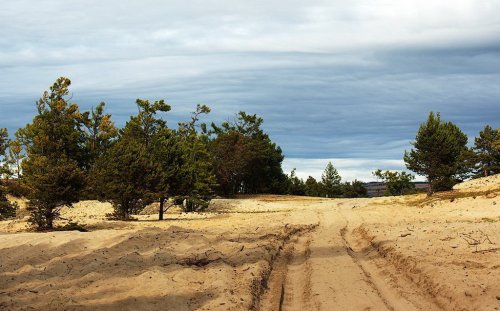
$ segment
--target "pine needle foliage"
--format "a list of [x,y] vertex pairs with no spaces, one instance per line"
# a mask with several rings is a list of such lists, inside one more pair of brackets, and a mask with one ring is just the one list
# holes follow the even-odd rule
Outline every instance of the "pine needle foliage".
[[480,132],[478,137],[475,138],[474,146],[473,148],[476,156],[475,161],[476,159],[476,177],[488,176],[500,173],[500,129],[494,129],[490,126],[486,125],[484,129]]
[[467,146],[467,136],[460,129],[460,128],[451,122],[442,121],[439,113],[435,114],[431,112],[426,122],[422,123],[420,126],[413,144],[414,148],[404,153],[404,159],[407,168],[421,175],[426,176],[429,183],[428,194],[430,195],[436,191],[441,191],[450,190],[453,185],[466,178],[470,172],[471,168],[470,157],[471,159],[471,152]]
[[53,229],[53,220],[58,217],[60,208],[64,205],[70,205],[79,200],[80,192],[84,185],[84,174],[83,170],[87,157],[85,150],[85,137],[82,129],[83,119],[77,105],[68,102],[69,88],[71,82],[68,78],[61,77],[50,87],[50,91],[45,92],[36,104],[37,113],[32,122],[18,131],[17,135],[26,149],[27,158],[22,162],[23,180],[29,190],[29,204],[28,209],[31,214],[30,221],[40,229]]
[[9,174],[9,169],[8,164],[4,166],[3,164],[7,162],[6,155],[9,145],[8,132],[6,128],[0,128],[0,190],[0,220],[11,218],[16,216],[16,210],[17,206],[9,201],[6,196],[6,188],[3,182],[4,174]]

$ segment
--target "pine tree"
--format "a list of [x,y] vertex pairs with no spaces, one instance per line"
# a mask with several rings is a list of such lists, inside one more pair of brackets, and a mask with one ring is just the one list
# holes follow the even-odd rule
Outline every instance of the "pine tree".
[[182,170],[185,160],[181,140],[177,132],[164,126],[154,137],[150,155],[153,160],[153,172],[151,178],[154,191],[159,202],[159,220],[163,220],[165,202],[170,198],[174,197],[180,194],[182,187]]
[[494,174],[500,173],[500,129],[494,129],[488,125],[479,133],[479,137],[475,137],[475,144],[473,149],[475,153],[476,157],[477,172],[476,177],[493,175]]
[[304,181],[296,176],[296,169],[294,168],[291,172],[289,177],[288,178],[289,182],[287,194],[294,195],[305,195],[306,193],[306,189]]
[[309,176],[305,183],[305,194],[308,196],[318,197],[322,196],[322,192],[321,185],[317,182],[315,178],[311,176]]
[[[263,119],[254,114],[250,115],[244,112],[239,112],[234,122],[225,122],[219,127],[212,123],[212,134],[216,135],[211,144],[211,150],[214,161],[215,171],[219,183],[223,186],[222,190],[230,193],[285,193],[287,189],[287,176],[283,173],[281,165],[284,158],[281,148],[271,141],[268,135],[262,129]],[[227,167],[225,162],[230,163]]]
[[158,136],[163,134],[167,130],[166,123],[163,119],[156,117],[157,113],[170,111],[171,107],[162,100],[151,103],[147,100],[138,99],[136,103],[139,110],[138,114],[130,118],[123,129],[119,131],[118,139],[112,145],[97,161],[92,174],[95,178],[100,199],[110,201],[115,209],[114,217],[122,219],[129,219],[131,214],[138,212],[148,204],[165,197],[168,190],[168,184],[161,179],[163,175],[159,173],[162,169],[158,160]]
[[241,187],[248,173],[251,169],[250,165],[252,154],[248,140],[243,134],[235,131],[228,132],[222,132],[214,139],[209,143],[209,148],[213,159],[214,169],[219,187],[219,192],[225,195],[233,195],[242,191]]
[[432,111],[426,122],[420,125],[414,142],[412,143],[415,148],[409,151],[405,151],[404,158],[407,168],[421,175],[426,176],[429,183],[428,195],[430,195],[435,191],[450,190],[454,184],[465,178],[472,168],[468,160],[470,157],[470,151],[467,147],[467,137],[454,123],[442,121],[439,113],[435,115]]
[[148,191],[149,176],[152,172],[149,155],[145,147],[137,141],[127,136],[121,136],[105,154],[98,159],[92,170],[92,174],[97,185],[96,190],[99,199],[105,201],[112,203],[115,211],[112,217],[125,220],[130,219],[130,215],[138,212],[143,209],[146,205],[154,200],[153,194]]
[[89,154],[89,162],[88,166],[91,167],[96,160],[98,158],[103,155],[106,150],[110,147],[114,139],[118,135],[118,130],[111,119],[111,115],[104,113],[105,103],[101,102],[96,108],[91,109],[91,111],[83,114],[83,119],[86,130],[86,147]]
[[326,167],[324,172],[322,175],[322,185],[325,196],[330,198],[342,195],[341,182],[341,178],[336,169],[330,161]]
[[95,108],[93,108],[88,112],[83,113],[83,121],[85,129],[85,150],[87,154],[87,158],[85,164],[86,186],[82,196],[85,199],[98,199],[100,191],[98,181],[94,175],[96,170],[94,168],[99,159],[109,150],[115,141],[118,134],[118,130],[111,119],[111,115],[104,112],[105,104],[106,103],[102,102]]
[[6,162],[10,165],[12,172],[12,173],[15,177],[19,179],[22,177],[22,173],[21,164],[24,158],[25,158],[25,154],[23,152],[23,147],[19,139],[9,140],[8,153],[6,156]]
[[412,181],[416,178],[414,175],[405,172],[387,171],[383,172],[379,169],[372,173],[376,177],[381,180],[385,185],[386,189],[385,194],[394,196],[398,195],[402,195],[412,193],[415,191],[415,186]]
[[[7,166],[3,166],[3,164],[0,168],[0,220],[3,220],[12,217],[16,216],[16,210],[17,206],[9,201],[6,196],[6,189],[3,183],[3,175],[7,173],[8,175],[9,167]],[[0,163],[6,162],[6,158],[5,156],[9,146],[8,132],[6,128],[0,128]]]
[[350,182],[345,182],[342,187],[343,197],[349,198],[353,198],[366,197],[367,195],[367,189],[364,187],[362,182],[355,179],[354,181]]
[[30,124],[18,131],[17,135],[26,149],[27,158],[22,162],[23,180],[29,190],[29,204],[28,209],[31,214],[30,221],[40,229],[52,229],[54,219],[58,217],[60,208],[64,205],[70,205],[79,199],[80,192],[84,184],[83,168],[86,160],[84,133],[82,129],[83,121],[77,105],[68,103],[66,99],[71,81],[61,76],[50,88],[50,92],[46,91],[36,104],[38,113]]
[[[213,169],[212,157],[208,149],[209,140],[206,131],[206,126],[203,124],[198,125],[200,115],[210,113],[210,108],[205,105],[198,105],[195,112],[194,111],[190,122],[180,123],[177,133],[179,140],[179,145],[182,149],[183,161],[180,174],[182,182],[178,189],[180,197],[184,199],[186,203],[185,210],[188,212],[194,212],[206,208],[217,184]],[[198,132],[198,127],[202,129],[202,132]]]

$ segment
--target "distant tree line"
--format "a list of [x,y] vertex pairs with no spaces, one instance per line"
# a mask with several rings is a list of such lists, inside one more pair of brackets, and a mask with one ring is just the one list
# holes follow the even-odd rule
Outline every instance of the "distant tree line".
[[319,182],[314,177],[310,176],[308,178],[305,182],[296,176],[296,171],[294,168],[288,177],[288,187],[286,193],[293,195],[302,195],[318,197],[335,198],[348,198],[367,197],[367,190],[361,181],[355,180],[351,182],[342,182],[341,177],[336,169],[330,161],[326,167]]
[[[420,125],[415,140],[412,144],[414,148],[409,151],[405,151],[403,158],[408,169],[427,178],[428,184],[428,196],[437,191],[451,190],[454,185],[466,179],[493,175],[500,173],[500,128],[494,128],[487,124],[475,139],[473,147],[467,147],[468,139],[466,134],[461,131],[459,127],[451,122],[446,122],[442,120],[439,113],[430,112],[428,120]],[[303,195],[325,197],[341,197],[352,198],[366,196],[367,192],[360,181],[342,183],[340,176],[332,164],[329,162],[319,182],[310,176],[305,182],[297,177],[294,168],[288,178],[288,194]],[[386,186],[384,195],[401,195],[414,193],[417,191],[414,182],[415,176],[406,172],[384,171],[379,169],[371,173]]]

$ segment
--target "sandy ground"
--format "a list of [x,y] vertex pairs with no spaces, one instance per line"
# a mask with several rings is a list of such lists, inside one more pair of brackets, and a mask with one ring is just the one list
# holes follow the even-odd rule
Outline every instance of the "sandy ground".
[[91,232],[75,232],[71,231],[40,233],[27,232],[26,218],[0,222],[0,286],[0,310],[500,310],[500,175],[457,186],[454,191],[427,198],[423,195],[369,199],[325,199],[279,196],[246,197],[230,200],[215,200],[207,213],[199,214],[184,214],[174,208],[170,209],[164,222],[156,221],[156,215],[138,215],[138,221],[129,222],[107,221],[104,215],[112,210],[109,204],[92,201],[80,202],[73,209],[63,208],[61,226],[71,220],[85,225]]

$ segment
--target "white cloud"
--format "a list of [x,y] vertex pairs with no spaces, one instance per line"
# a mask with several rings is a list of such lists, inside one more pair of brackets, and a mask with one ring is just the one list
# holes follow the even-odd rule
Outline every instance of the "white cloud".
[[[378,48],[413,45],[428,46],[459,44],[466,42],[480,42],[498,38],[500,23],[497,14],[500,10],[500,2],[491,0],[424,1],[408,0],[377,1],[369,0],[347,1],[292,1],[288,0],[262,1],[239,1],[228,5],[227,1],[217,0],[195,1],[107,1],[70,1],[54,0],[50,1],[20,0],[5,3],[0,14],[0,44],[8,48],[7,54],[19,55],[30,44],[43,61],[46,52],[67,54],[68,47],[74,46],[97,52],[105,52],[100,57],[111,59],[115,57],[131,57],[138,58],[179,53],[270,52],[287,52],[291,51],[336,53]],[[79,59],[97,57],[93,52],[86,55],[79,55]]]

